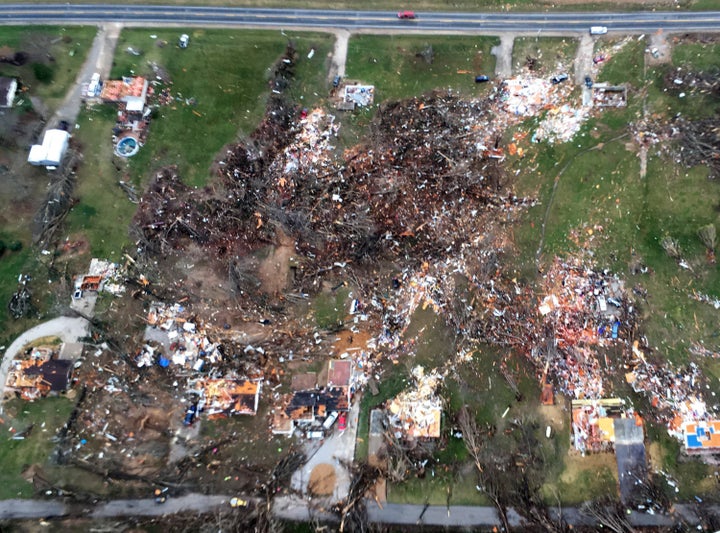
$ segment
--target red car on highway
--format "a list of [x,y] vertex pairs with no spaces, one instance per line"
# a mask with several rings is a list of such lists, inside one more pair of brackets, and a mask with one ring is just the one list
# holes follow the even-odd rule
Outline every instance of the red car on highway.
[[415,13],[413,11],[409,11],[405,10],[407,11],[401,11],[397,13],[397,17],[400,19],[415,19],[416,17]]

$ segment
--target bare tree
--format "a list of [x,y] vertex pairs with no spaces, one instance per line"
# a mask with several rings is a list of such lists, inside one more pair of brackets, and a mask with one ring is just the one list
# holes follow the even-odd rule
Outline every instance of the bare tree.
[[502,500],[502,496],[500,488],[500,477],[495,475],[500,469],[496,461],[489,462],[483,449],[485,448],[481,434],[474,416],[465,405],[458,414],[458,421],[468,453],[472,457],[478,476],[478,487],[489,497],[496,509],[504,531],[509,532],[510,528],[507,512],[507,506]]
[[622,504],[617,500],[609,498],[602,499],[585,502],[580,509],[581,513],[592,518],[596,521],[596,525],[606,528],[615,533],[633,533],[636,531],[628,521]]

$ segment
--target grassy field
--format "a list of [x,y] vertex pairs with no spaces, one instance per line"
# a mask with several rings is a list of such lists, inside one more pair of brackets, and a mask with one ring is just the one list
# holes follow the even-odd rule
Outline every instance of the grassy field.
[[[389,36],[357,35],[350,38],[348,49],[346,74],[348,78],[376,85],[376,104],[383,100],[405,98],[422,94],[430,90],[452,88],[467,96],[483,95],[489,88],[474,83],[474,76],[480,74],[493,75],[495,68],[495,57],[490,54],[491,47],[500,43],[498,38],[490,37],[444,36]],[[432,64],[419,55],[432,49]]]
[[[43,312],[52,300],[47,290],[49,285],[45,279],[39,284],[40,279],[48,276],[31,247],[31,221],[43,197],[48,178],[46,169],[37,169],[25,164],[26,152],[25,139],[19,140],[14,131],[4,129],[0,121],[0,164],[4,167],[3,184],[0,194],[0,204],[4,208],[0,218],[0,238],[8,248],[0,256],[0,299],[3,309],[16,289],[18,276],[22,273],[32,276],[37,281],[31,285],[35,298],[35,305]],[[8,124],[17,119],[21,123],[28,119],[25,112],[33,108],[29,98],[37,98],[48,113],[52,113],[61,102],[75,77],[90,47],[96,31],[94,27],[37,27],[1,27],[0,32],[0,47],[7,47],[12,53],[21,52],[28,54],[28,61],[21,67],[0,63],[0,76],[17,77],[24,88],[16,94],[16,109],[8,113]],[[37,317],[14,321],[4,309],[0,314],[0,345],[7,345],[13,337],[33,323]],[[20,161],[18,172],[14,170],[16,160]]]
[[[641,117],[644,106],[654,119],[668,120],[678,113],[697,118],[712,113],[718,103],[707,96],[695,95],[697,102],[664,92],[662,81],[667,66],[644,68],[644,43],[631,40],[614,53],[597,78],[611,83],[630,82],[628,109],[605,112],[588,122],[572,142],[564,145],[542,145],[531,161],[516,160],[510,167],[520,169],[518,184],[522,194],[538,194],[542,204],[531,209],[524,224],[517,228],[520,273],[530,281],[537,275],[536,265],[544,266],[555,255],[563,256],[582,249],[592,250],[596,265],[607,267],[626,278],[628,287],[638,286],[648,291],[648,299],[638,301],[641,311],[641,329],[659,356],[679,365],[692,360],[687,348],[694,342],[701,342],[711,350],[718,349],[717,310],[688,298],[692,290],[719,296],[720,280],[717,267],[707,262],[704,247],[697,237],[697,228],[708,223],[718,224],[717,183],[708,180],[706,168],[686,169],[678,165],[668,153],[649,146],[646,173],[642,177],[637,145],[632,144],[627,125]],[[678,442],[668,437],[665,429],[650,427],[648,448],[655,451],[654,464],[682,480],[680,498],[711,489],[708,482],[710,471],[706,465],[691,459],[681,461]],[[582,468],[583,459],[567,458],[562,476],[546,487],[568,495],[568,503],[586,498],[592,493],[614,492],[611,464],[595,473]],[[691,69],[703,69],[715,66],[718,59],[703,52],[714,53],[714,47],[684,44],[674,49],[673,62]],[[692,269],[683,269],[664,252],[660,243],[665,234],[678,240],[683,256]],[[720,390],[716,365],[706,360],[694,360],[708,371],[711,389]],[[640,262],[648,267],[648,274],[631,274],[630,264]],[[634,398],[639,406],[645,406],[646,399]],[[538,259],[535,254],[542,243],[542,253]],[[621,384],[622,394],[632,394]],[[586,490],[592,480],[596,489]]]
[[[4,404],[3,424],[0,425],[0,438],[4,442],[0,449],[0,499],[23,497],[31,497],[34,493],[32,485],[21,477],[21,472],[30,465],[36,464],[43,468],[47,467],[53,444],[52,439],[66,421],[74,405],[67,398],[58,398],[48,398],[33,402],[13,400]],[[22,440],[13,440],[12,436],[27,430],[32,425],[31,433]]]
[[77,27],[41,26],[32,27],[22,26],[3,26],[0,30],[0,47],[6,46],[16,52],[24,52],[30,55],[28,61],[23,67],[0,63],[0,76],[17,77],[28,89],[27,96],[38,96],[52,113],[65,97],[68,87],[73,83],[91,45],[97,30],[94,26]]
[[[212,30],[187,30],[191,37],[190,46],[183,50],[174,45],[181,30],[131,29],[121,33],[112,73],[113,77],[136,74],[153,77],[148,62],[154,62],[167,70],[172,78],[172,92],[176,99],[171,105],[160,108],[158,116],[151,124],[147,143],[136,156],[126,162],[112,155],[111,139],[115,110],[112,106],[100,105],[82,112],[75,135],[81,145],[95,149],[85,151],[85,160],[79,171],[77,194],[80,200],[68,217],[67,232],[84,234],[90,244],[94,256],[117,259],[128,242],[127,228],[136,208],[117,184],[120,179],[134,184],[140,192],[149,179],[152,171],[165,165],[177,165],[184,180],[192,185],[203,185],[209,178],[210,165],[224,145],[251,132],[264,112],[269,68],[284,51],[288,37],[295,42],[298,50],[297,83],[291,91],[294,98],[311,106],[321,102],[327,91],[326,58],[334,40],[327,34],[291,33],[286,37],[277,32]],[[311,46],[317,50],[312,60],[306,57]],[[142,53],[138,56],[127,53],[128,46]],[[195,98],[197,105],[189,105],[186,99]],[[168,46],[159,47],[156,43],[165,40]]]
[[577,46],[577,41],[571,38],[549,37],[517,37],[514,42],[513,49],[512,65],[514,73],[525,66],[527,58],[532,58],[536,59],[535,74],[539,76],[550,76],[561,73],[571,74]]

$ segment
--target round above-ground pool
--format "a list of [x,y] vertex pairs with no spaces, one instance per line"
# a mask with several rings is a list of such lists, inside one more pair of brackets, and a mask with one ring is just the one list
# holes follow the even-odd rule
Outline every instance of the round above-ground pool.
[[127,136],[119,140],[115,148],[115,152],[118,156],[125,157],[130,157],[136,154],[140,148],[140,144],[137,139],[131,136]]

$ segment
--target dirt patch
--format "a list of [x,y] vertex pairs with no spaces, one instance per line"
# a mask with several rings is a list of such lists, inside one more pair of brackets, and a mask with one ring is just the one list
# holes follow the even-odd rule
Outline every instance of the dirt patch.
[[367,342],[373,337],[368,331],[360,331],[354,332],[346,330],[339,333],[336,337],[333,346],[333,350],[336,355],[341,355],[346,352],[350,352],[367,349]]
[[289,285],[289,279],[291,260],[295,255],[295,244],[294,240],[278,229],[276,233],[277,237],[278,245],[269,247],[267,255],[260,263],[258,269],[258,277],[260,281],[262,290],[266,293],[272,295],[277,295],[284,291]]
[[646,50],[645,58],[647,66],[651,66],[671,63],[672,57],[672,49],[665,33],[658,31],[650,35],[648,48]]
[[556,404],[551,406],[545,405],[538,406],[538,411],[543,417],[547,424],[549,424],[556,432],[563,429],[565,426],[565,421],[568,416],[568,414],[563,407],[565,404],[565,400],[561,398],[556,398]]
[[308,490],[314,495],[323,496],[331,495],[333,493],[336,483],[336,477],[335,468],[331,465],[324,463],[318,465],[312,470],[308,486]]

